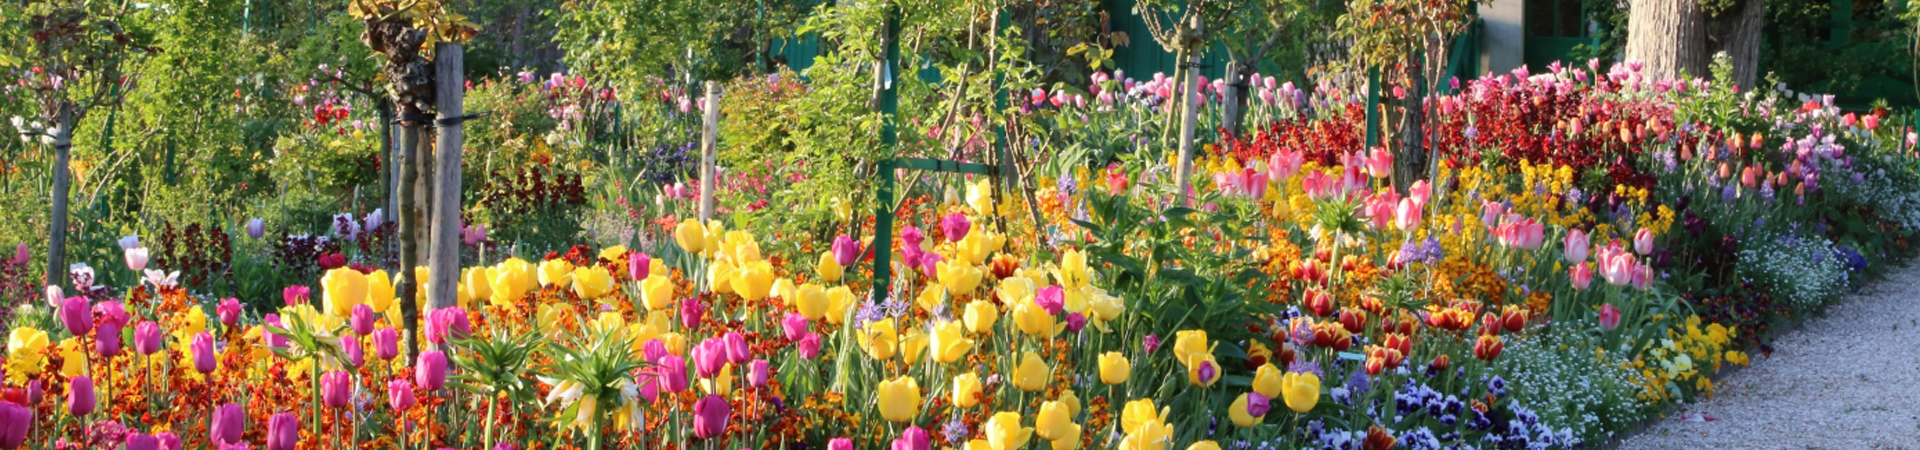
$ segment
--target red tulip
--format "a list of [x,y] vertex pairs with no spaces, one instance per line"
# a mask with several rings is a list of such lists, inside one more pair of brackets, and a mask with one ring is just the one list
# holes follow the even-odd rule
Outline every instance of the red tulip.
[[1341,310],[1339,317],[1340,324],[1348,331],[1352,333],[1358,333],[1363,331],[1367,320],[1367,316],[1365,312],[1356,308],[1348,307]]
[[1473,353],[1476,358],[1486,361],[1491,361],[1497,358],[1503,349],[1503,344],[1499,337],[1491,335],[1481,335],[1476,341],[1473,349]]
[[1518,332],[1525,326],[1530,317],[1530,311],[1517,305],[1507,305],[1503,311],[1501,319],[1507,332]]

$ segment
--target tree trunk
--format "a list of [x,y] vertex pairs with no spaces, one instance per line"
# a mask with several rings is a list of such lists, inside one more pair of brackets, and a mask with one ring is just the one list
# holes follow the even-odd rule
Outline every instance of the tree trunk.
[[[414,155],[420,151],[421,125],[409,119],[400,126],[400,146],[398,150],[400,177],[396,216],[399,222],[400,261],[395,278],[400,280],[396,285],[396,293],[400,301],[402,318],[407,336],[409,360],[419,353],[419,340],[418,327],[419,313],[415,295],[420,286],[420,280],[415,279],[413,268],[420,264],[418,232],[422,225],[422,217],[417,214],[417,181],[420,176]],[[418,114],[411,105],[404,105],[401,112],[402,117]]]
[[1420,176],[1426,160],[1424,141],[1425,107],[1425,92],[1426,80],[1424,65],[1427,61],[1419,54],[1411,56],[1407,69],[1407,76],[1411,81],[1406,89],[1406,98],[1400,99],[1403,109],[1402,120],[1399,128],[1401,142],[1395,160],[1394,185],[1398,188],[1405,188],[1415,179]]
[[1764,38],[1762,34],[1766,11],[1765,0],[1748,0],[1715,18],[1716,25],[1715,30],[1718,46],[1729,55],[1732,70],[1731,74],[1732,80],[1721,80],[1748,89],[1754,88],[1757,81],[1758,69],[1757,61],[1761,43]]
[[435,172],[432,207],[430,275],[428,291],[430,310],[457,306],[457,284],[459,280],[461,240],[461,161],[463,150],[463,130],[462,126],[464,87],[463,64],[463,46],[458,43],[441,43],[436,46],[435,63],[437,90],[436,101],[440,120],[434,154]]
[[1184,107],[1180,129],[1179,158],[1175,176],[1176,199],[1175,206],[1185,207],[1189,200],[1189,194],[1195,130],[1197,120],[1199,93],[1197,66],[1201,60],[1199,49],[1203,40],[1193,38],[1202,34],[1202,22],[1197,15],[1192,20],[1191,35],[1181,37],[1185,42],[1185,76],[1180,89],[1175,91]]
[[702,223],[712,219],[714,212],[714,200],[717,183],[716,163],[717,123],[719,119],[719,92],[722,86],[716,81],[705,81],[705,109],[703,113],[702,142],[702,153],[700,165],[700,182],[699,215]]
[[1685,74],[1693,76],[1706,76],[1710,58],[1706,36],[1705,16],[1700,10],[1696,0],[1630,0],[1628,24],[1629,32],[1625,59],[1644,63],[1641,73],[1650,78],[1677,78]]
[[[397,192],[398,184],[399,165],[394,143],[395,136],[394,129],[394,111],[391,102],[383,98],[376,98],[376,108],[379,112],[382,162],[381,168],[382,204],[387,216],[392,217],[399,213]],[[391,252],[392,248],[382,249]]]
[[52,186],[51,213],[49,219],[48,268],[45,275],[47,285],[67,285],[65,256],[68,221],[69,193],[71,189],[70,152],[74,126],[77,121],[74,115],[74,105],[61,101],[55,114],[55,122],[58,128],[53,137],[54,141],[55,159]]
[[1224,73],[1227,78],[1226,88],[1223,93],[1224,120],[1222,125],[1226,132],[1233,135],[1239,135],[1249,102],[1248,95],[1251,80],[1247,79],[1251,74],[1251,63],[1236,59],[1229,62]]

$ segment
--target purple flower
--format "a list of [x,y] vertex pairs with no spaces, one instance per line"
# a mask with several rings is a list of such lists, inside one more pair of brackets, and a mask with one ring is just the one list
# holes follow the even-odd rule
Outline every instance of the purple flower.
[[1161,339],[1156,335],[1150,335],[1143,337],[1143,347],[1147,353],[1152,353],[1161,346]]
[[971,225],[970,221],[962,214],[958,213],[953,213],[942,218],[941,226],[946,238],[950,242],[957,242],[965,237],[970,229]]
[[1217,373],[1217,369],[1211,361],[1202,361],[1197,370],[1197,374],[1200,382],[1204,384],[1209,383],[1214,380]]
[[1264,395],[1257,392],[1252,392],[1248,394],[1247,413],[1252,416],[1257,417],[1264,416],[1271,408],[1270,399]]
[[1087,319],[1082,313],[1071,313],[1066,316],[1067,331],[1071,333],[1078,333],[1083,329],[1087,323]]

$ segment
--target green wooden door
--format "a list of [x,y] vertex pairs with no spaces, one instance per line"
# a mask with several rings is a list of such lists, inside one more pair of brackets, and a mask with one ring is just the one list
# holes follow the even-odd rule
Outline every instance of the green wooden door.
[[1583,44],[1593,44],[1595,40],[1589,32],[1589,22],[1583,14],[1581,0],[1526,0],[1524,6],[1524,20],[1523,61],[1533,73],[1542,72],[1551,62],[1568,60],[1576,46]]

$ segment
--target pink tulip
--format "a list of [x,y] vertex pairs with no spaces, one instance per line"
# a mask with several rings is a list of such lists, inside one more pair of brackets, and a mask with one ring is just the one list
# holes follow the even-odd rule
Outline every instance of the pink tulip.
[[1848,113],[1842,117],[1842,124],[1847,127],[1853,127],[1858,123],[1858,119],[1855,113]]
[[51,307],[58,308],[64,303],[65,296],[63,291],[60,286],[54,285],[48,285],[45,290],[45,295]]
[[110,322],[104,322],[96,329],[95,348],[95,352],[102,356],[111,358],[120,354],[123,344],[120,327]]
[[698,328],[706,308],[698,299],[688,299],[681,302],[681,307],[679,310],[681,321],[683,326],[690,329]]
[[106,301],[93,305],[92,309],[94,314],[99,317],[96,321],[96,325],[104,325],[109,324],[114,325],[116,329],[124,329],[130,322],[130,316],[121,302],[115,301]]
[[450,340],[466,338],[470,333],[470,324],[466,310],[458,306],[438,309],[431,311],[428,316],[428,326],[425,333],[429,341],[438,344],[443,344]]
[[821,344],[819,335],[815,333],[809,333],[798,342],[798,347],[799,355],[804,359],[812,360],[819,356]]
[[699,377],[704,378],[711,378],[717,376],[727,361],[728,355],[726,343],[719,338],[706,340],[696,345],[692,350],[692,354]]
[[448,361],[445,354],[440,351],[424,351],[419,354],[415,367],[415,384],[425,391],[435,391],[441,388],[446,381],[448,368]]
[[93,315],[89,307],[88,298],[83,296],[77,296],[64,299],[58,312],[60,321],[71,335],[78,336],[88,334],[94,327]]
[[1633,243],[1635,252],[1641,255],[1647,255],[1653,250],[1654,242],[1653,244],[1654,235],[1649,229],[1643,228],[1635,232]]
[[81,375],[70,378],[68,395],[66,399],[69,413],[74,416],[85,416],[94,412],[96,405],[96,396],[93,382],[89,377]]
[[764,359],[756,359],[751,362],[748,377],[749,386],[760,387],[766,385],[770,376],[770,371],[768,362]]
[[28,247],[24,242],[17,245],[16,253],[12,261],[12,265],[24,265],[31,261],[31,255]]
[[682,357],[671,355],[663,357],[657,368],[663,388],[669,392],[680,392],[688,388],[689,382],[686,376],[686,363]]
[[27,405],[37,405],[41,403],[44,398],[44,385],[42,381],[38,379],[33,379],[28,382],[27,391]]
[[1590,239],[1586,233],[1579,229],[1571,229],[1564,239],[1563,246],[1563,257],[1566,262],[1571,263],[1576,263],[1585,261],[1589,254]]
[[157,323],[150,321],[142,321],[136,327],[134,334],[134,346],[136,351],[143,355],[152,355],[161,349],[163,345],[164,335]]
[[1621,319],[1621,314],[1620,310],[1610,303],[1602,306],[1599,313],[1599,324],[1603,330],[1610,331],[1618,327]]
[[708,439],[720,436],[724,433],[731,414],[731,407],[725,399],[717,395],[708,395],[697,402],[694,406],[694,427],[695,435],[702,439]]
[[11,449],[20,448],[25,441],[27,435],[33,424],[33,409],[8,401],[0,400],[0,448]]
[[124,450],[157,450],[159,443],[154,436],[145,434],[135,433],[127,436],[124,442]]
[[784,318],[782,322],[782,327],[786,337],[791,341],[798,340],[807,334],[809,322],[803,314],[796,312],[790,312]]
[[1431,197],[1431,193],[1432,185],[1426,180],[1419,180],[1412,183],[1409,187],[1409,198],[1413,199],[1416,204],[1424,209]]
[[212,417],[210,427],[213,443],[241,443],[245,425],[246,415],[241,405],[233,403],[227,403],[216,408]]
[[1602,262],[1601,274],[1610,284],[1618,286],[1629,284],[1632,280],[1635,263],[1633,255],[1622,252],[1612,254],[1609,258]]
[[393,328],[381,328],[374,331],[371,338],[373,342],[376,356],[383,360],[391,360],[397,356],[398,352],[398,334]]
[[1049,285],[1038,290],[1033,300],[1035,305],[1046,311],[1050,315],[1058,315],[1064,308],[1065,293],[1064,288],[1058,285]]
[[835,438],[829,441],[827,446],[827,450],[854,450],[854,446],[851,439],[843,437],[841,438]]
[[1376,178],[1386,178],[1392,175],[1394,155],[1382,147],[1374,147],[1365,159],[1365,164],[1368,171]]
[[291,413],[277,413],[270,418],[269,427],[266,437],[267,450],[294,450],[299,440],[299,430],[300,426],[298,417]]
[[1493,228],[1499,225],[1498,220],[1505,215],[1505,205],[1502,203],[1483,200],[1482,209],[1482,224],[1489,228]]
[[724,338],[727,360],[735,364],[744,364],[748,362],[752,359],[752,353],[750,348],[745,340],[744,335],[736,331],[725,334]]
[[1304,157],[1303,153],[1296,151],[1281,151],[1273,154],[1269,157],[1267,166],[1269,181],[1275,183],[1281,183],[1291,178],[1301,167]]
[[[1865,128],[1869,130],[1877,129],[1881,120],[1879,116],[1869,114],[1862,119]],[[24,244],[22,248],[24,251]]]
[[350,324],[354,333],[361,335],[371,335],[376,321],[372,307],[366,304],[357,304],[353,309],[351,313]]
[[283,300],[286,306],[293,306],[309,302],[311,289],[307,286],[301,285],[290,285],[283,289]]
[[1643,290],[1649,289],[1655,274],[1649,264],[1638,264],[1631,270],[1631,283],[1635,288]]
[[235,298],[227,298],[222,300],[221,304],[215,308],[220,322],[225,326],[231,327],[237,324],[243,309],[243,305]]
[[203,374],[210,374],[217,368],[214,350],[214,339],[212,335],[206,332],[201,332],[194,337],[191,343],[190,348],[193,358],[195,369]]
[[629,256],[627,267],[630,280],[638,281],[643,280],[650,276],[651,262],[651,257],[644,253],[635,253]]
[[245,225],[247,235],[251,238],[258,239],[264,236],[264,221],[258,218],[248,219]]
[[651,364],[659,364],[662,358],[671,354],[660,340],[650,340],[643,344],[642,354],[645,361]]
[[[269,329],[264,331],[263,337],[270,348],[286,348],[291,340],[288,336],[278,333],[274,333]],[[278,314],[267,314],[263,319],[263,326],[270,327],[285,327]]]
[[404,379],[396,379],[388,382],[389,406],[396,412],[403,412],[412,408],[415,404],[415,399],[412,383]]
[[349,405],[351,390],[351,379],[349,374],[342,370],[335,370],[325,373],[320,379],[320,385],[322,404],[330,408],[343,408]]
[[900,438],[894,440],[891,445],[892,450],[931,450],[931,440],[929,435],[921,428],[917,426],[913,426],[905,430]]
[[859,241],[846,234],[840,234],[834,241],[831,247],[832,252],[836,261],[840,266],[847,267],[851,267],[855,262],[861,251]]
[[125,261],[129,269],[137,273],[143,271],[147,266],[150,257],[148,248],[143,247],[124,249]]
[[1569,274],[1572,286],[1577,290],[1583,290],[1587,289],[1591,282],[1594,275],[1588,264],[1583,261],[1573,263]]
[[364,350],[356,334],[349,333],[340,337],[342,348],[345,354],[346,359],[345,363],[352,367],[357,368],[364,364]]
[[955,213],[943,217],[941,223],[941,228],[946,238],[950,242],[958,242],[966,236],[970,229],[971,223],[963,214]]
[[1403,198],[1395,211],[1394,220],[1395,228],[1404,231],[1413,231],[1420,225],[1423,213],[1421,203],[1416,201],[1412,198]]

